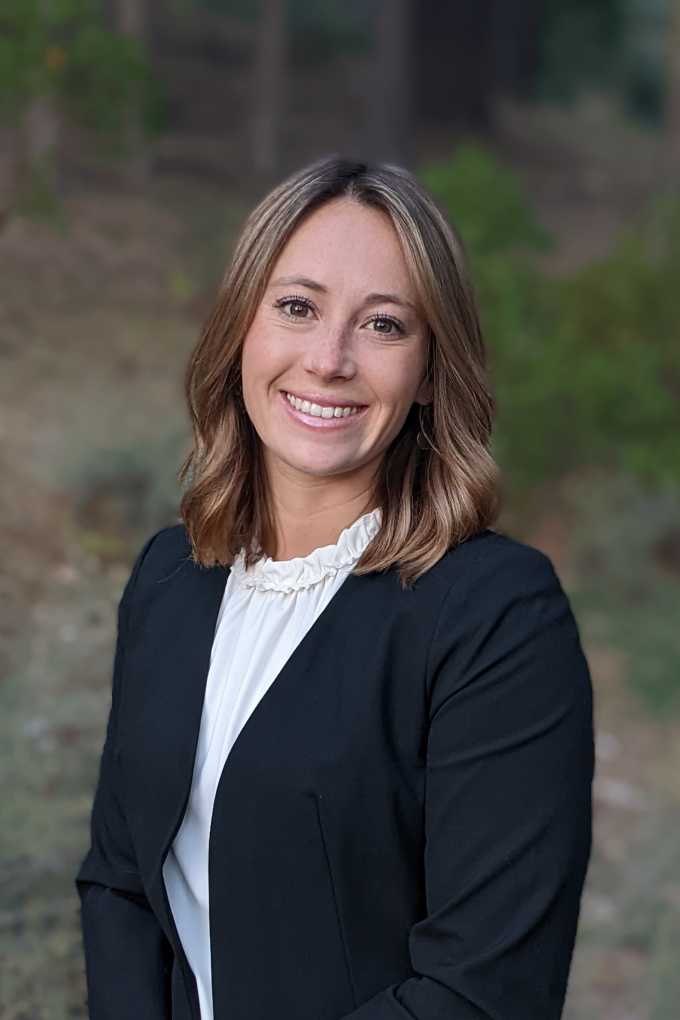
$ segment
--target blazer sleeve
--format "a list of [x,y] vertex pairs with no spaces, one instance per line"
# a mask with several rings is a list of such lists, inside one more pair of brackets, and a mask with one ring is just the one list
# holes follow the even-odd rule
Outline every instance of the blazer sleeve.
[[89,849],[78,871],[75,881],[80,900],[90,1020],[124,1020],[143,1017],[147,1020],[168,1020],[171,1011],[169,986],[172,951],[146,899],[127,825],[119,784],[117,750],[117,722],[125,664],[126,643],[130,625],[130,607],[139,573],[147,553],[159,532],[147,541],[137,558],[119,604],[111,705],[91,816]]
[[592,684],[571,607],[549,559],[534,548],[515,542],[503,562],[477,570],[464,599],[457,584],[446,598],[432,644],[430,660],[430,717],[426,772],[424,865],[427,913],[409,932],[410,959],[416,975],[382,990],[344,1020],[556,1020],[562,1015],[584,883],[591,850],[591,792],[594,764]]

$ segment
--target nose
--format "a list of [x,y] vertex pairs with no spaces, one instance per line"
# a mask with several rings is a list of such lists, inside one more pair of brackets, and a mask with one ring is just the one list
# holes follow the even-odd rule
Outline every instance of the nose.
[[324,380],[330,380],[336,378],[351,378],[356,372],[355,358],[352,348],[350,330],[343,327],[337,326],[315,332],[314,337],[305,351],[303,366],[309,373],[315,375]]

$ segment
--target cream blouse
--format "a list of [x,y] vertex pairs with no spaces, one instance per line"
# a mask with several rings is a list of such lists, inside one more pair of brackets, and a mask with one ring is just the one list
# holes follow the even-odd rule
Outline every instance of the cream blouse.
[[341,533],[336,544],[317,548],[308,555],[278,562],[266,556],[246,571],[242,550],[231,567],[217,619],[207,680],[190,795],[185,815],[163,865],[163,875],[171,909],[181,942],[197,981],[202,1020],[213,1020],[209,915],[208,857],[211,818],[216,791],[224,763],[245,722],[311,626],[335,594],[379,529],[382,512],[377,508],[359,518]]

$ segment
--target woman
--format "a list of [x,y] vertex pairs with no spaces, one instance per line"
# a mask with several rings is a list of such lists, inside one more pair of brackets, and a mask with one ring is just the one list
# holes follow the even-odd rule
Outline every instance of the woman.
[[335,1020],[555,1020],[561,1015],[591,843],[592,689],[574,617],[550,560],[538,550],[490,529],[498,510],[498,474],[488,450],[493,410],[478,319],[459,244],[432,200],[405,170],[330,157],[297,172],[263,199],[245,225],[215,307],[188,366],[187,391],[195,442],[179,476],[191,479],[181,504],[182,523],[152,535],[138,556],[120,604],[111,711],[92,816],[92,842],[76,879],[81,901],[90,1013],[93,1020]]

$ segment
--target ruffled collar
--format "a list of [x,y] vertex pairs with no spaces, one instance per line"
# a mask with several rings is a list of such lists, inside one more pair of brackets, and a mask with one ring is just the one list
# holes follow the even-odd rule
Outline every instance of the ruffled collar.
[[342,531],[336,543],[317,548],[307,555],[286,560],[274,560],[270,557],[263,557],[246,571],[244,564],[244,550],[240,551],[232,563],[231,574],[239,585],[264,591],[291,592],[310,587],[317,584],[327,577],[336,575],[340,570],[353,567],[379,529],[381,521],[381,511],[379,507],[360,517]]

